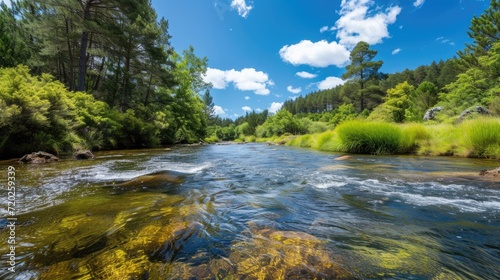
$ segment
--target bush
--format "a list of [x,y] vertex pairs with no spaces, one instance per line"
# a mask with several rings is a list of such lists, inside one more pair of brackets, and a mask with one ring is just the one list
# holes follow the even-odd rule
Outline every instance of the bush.
[[500,152],[500,123],[497,119],[483,118],[473,120],[464,122],[461,126],[464,133],[464,146],[470,151],[468,156],[477,157],[485,157],[500,158],[499,150]]
[[338,126],[335,131],[338,135],[342,148],[345,152],[365,154],[392,154],[397,152],[402,138],[402,133],[400,128],[394,124],[386,123],[367,122],[359,121],[348,121]]
[[16,156],[40,150],[58,154],[72,151],[74,141],[80,141],[72,129],[77,124],[75,114],[75,106],[68,97],[69,93],[61,83],[53,80],[52,76],[45,74],[39,77],[34,77],[29,74],[29,69],[25,66],[20,66],[13,68],[6,68],[0,69],[0,153],[3,157]]
[[213,135],[211,136],[206,138],[203,140],[207,143],[213,143],[220,142],[219,138],[215,135]]

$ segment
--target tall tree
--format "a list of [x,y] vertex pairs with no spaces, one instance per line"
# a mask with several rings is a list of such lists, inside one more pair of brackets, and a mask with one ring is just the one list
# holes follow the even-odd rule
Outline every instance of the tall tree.
[[30,53],[26,43],[27,39],[20,25],[20,22],[16,19],[14,9],[9,8],[4,2],[0,2],[0,67],[12,67],[17,65],[26,63],[30,56]]
[[475,16],[473,18],[467,34],[474,41],[470,44],[466,44],[466,47],[464,51],[459,51],[458,54],[461,59],[461,64],[467,68],[478,65],[478,57],[485,55],[492,47],[492,44],[500,40],[500,0],[491,0],[489,8],[485,10],[483,14],[479,17]]
[[374,57],[378,54],[376,50],[371,50],[369,44],[365,42],[361,41],[354,48],[351,52],[350,56],[351,64],[346,67],[346,72],[342,76],[343,80],[353,78],[357,80],[360,85],[359,97],[360,101],[360,108],[362,112],[365,108],[364,93],[365,86],[368,81],[377,77],[378,71],[384,62],[380,61],[373,61]]
[[211,124],[215,114],[214,104],[213,102],[213,98],[211,95],[209,90],[206,90],[202,98],[204,105],[204,111],[206,120],[209,125]]

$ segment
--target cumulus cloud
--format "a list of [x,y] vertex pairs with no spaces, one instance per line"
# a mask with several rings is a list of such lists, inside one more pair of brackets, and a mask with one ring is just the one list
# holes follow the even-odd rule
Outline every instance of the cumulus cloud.
[[214,107],[214,111],[215,115],[222,116],[220,115],[224,115],[226,114],[225,110],[220,106],[216,105]]
[[396,49],[392,51],[392,55],[395,55],[401,52],[402,49],[400,48],[396,48]]
[[313,42],[305,40],[293,45],[285,45],[279,52],[282,59],[283,60],[294,65],[307,65],[315,67],[326,67],[332,65],[339,67],[343,67],[349,60],[350,51],[359,41],[364,41],[371,45],[381,43],[383,39],[390,37],[388,26],[396,22],[397,17],[401,11],[400,6],[390,6],[384,10],[378,7],[372,8],[375,3],[373,0],[342,0],[341,4],[340,17],[335,23],[333,27],[324,26],[320,28],[320,32],[335,31],[338,42],[328,42],[324,40]]
[[345,65],[345,63],[349,61],[350,52],[346,48],[346,47],[335,42],[328,43],[325,39],[318,42],[313,42],[309,40],[303,40],[297,44],[288,46],[289,45],[283,46],[279,52],[282,59],[294,65],[300,65],[304,64],[316,67],[326,67],[331,65],[335,65],[341,67]]
[[296,94],[300,93],[302,90],[299,86],[299,88],[293,88],[292,86],[288,86],[287,89],[289,92]]
[[245,106],[241,108],[243,109],[242,110],[247,112],[251,112],[252,110],[249,106]]
[[245,1],[246,0],[232,0],[230,7],[233,9],[236,9],[239,15],[244,18],[247,18],[248,15],[253,8],[253,6],[247,5]]
[[297,72],[296,75],[302,78],[307,79],[311,79],[317,77],[317,76],[318,75],[314,74],[308,72],[302,71],[301,72]]
[[346,82],[340,78],[331,76],[332,77],[327,77],[325,80],[321,81],[318,85],[318,89],[323,90],[333,88],[339,85],[342,85]]
[[417,0],[413,3],[414,7],[415,7],[419,8],[420,7],[424,4],[425,0]]
[[203,80],[208,83],[211,83],[214,88],[219,89],[225,89],[229,83],[233,83],[235,87],[239,90],[246,91],[254,91],[255,94],[260,95],[266,95],[270,94],[270,90],[266,87],[274,85],[274,81],[270,80],[268,74],[261,71],[258,71],[253,68],[245,68],[239,71],[233,69],[224,71],[222,70],[212,68],[208,68]]
[[397,17],[401,11],[400,6],[392,6],[384,10],[374,14],[368,10],[375,2],[371,0],[342,0],[341,6],[340,17],[336,22],[332,29],[337,31],[337,36],[340,44],[348,46],[353,46],[360,41],[364,41],[371,45],[381,43],[383,38],[389,38],[388,25],[395,23]]
[[269,113],[274,114],[280,110],[282,108],[283,104],[284,103],[275,102],[274,101],[268,109]]
[[244,98],[245,100],[249,100],[251,98],[249,96],[245,96]]

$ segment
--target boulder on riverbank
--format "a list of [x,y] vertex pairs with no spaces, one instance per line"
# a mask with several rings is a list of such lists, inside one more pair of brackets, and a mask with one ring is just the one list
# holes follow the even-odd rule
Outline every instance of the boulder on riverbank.
[[78,160],[94,159],[95,157],[91,151],[89,150],[78,150],[74,152],[73,157]]
[[59,161],[59,158],[52,154],[46,152],[40,151],[38,152],[32,152],[34,153],[24,155],[19,161],[20,163],[33,164],[40,164],[52,162],[57,161]]

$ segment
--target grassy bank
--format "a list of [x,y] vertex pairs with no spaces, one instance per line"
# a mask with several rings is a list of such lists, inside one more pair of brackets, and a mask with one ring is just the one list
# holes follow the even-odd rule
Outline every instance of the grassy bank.
[[323,151],[368,154],[410,154],[440,156],[455,156],[500,159],[500,118],[480,118],[457,124],[437,124],[433,125],[415,124],[397,124],[380,122],[348,121],[336,127],[334,131],[329,131],[318,134],[311,134],[296,136],[283,136],[274,138],[256,139],[261,142],[270,141],[277,143],[285,139],[288,146],[305,147]]

